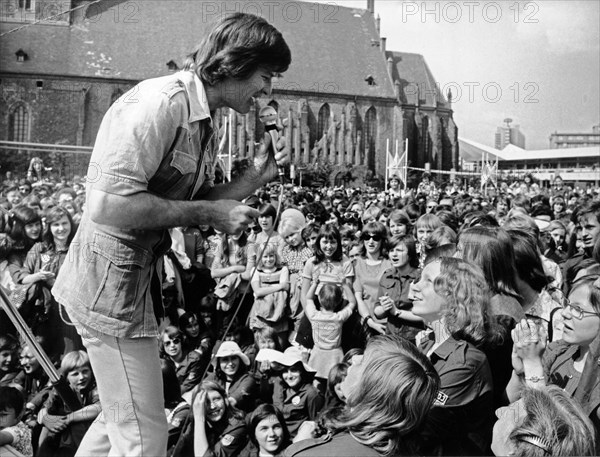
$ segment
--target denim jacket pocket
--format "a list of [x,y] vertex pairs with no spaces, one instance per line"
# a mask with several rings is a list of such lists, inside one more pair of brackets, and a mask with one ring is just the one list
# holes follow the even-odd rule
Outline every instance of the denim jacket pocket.
[[174,168],[178,171],[183,175],[193,173],[195,173],[197,168],[197,162],[196,158],[192,155],[183,151],[178,150],[174,150],[170,164]]
[[126,321],[131,321],[139,301],[145,299],[141,296],[148,289],[150,280],[149,268],[151,263],[152,257],[149,252],[142,248],[129,245],[115,237],[104,233],[94,233],[91,249],[94,257],[94,274],[88,277],[94,284],[95,293],[92,303],[92,309],[101,314],[113,318]]

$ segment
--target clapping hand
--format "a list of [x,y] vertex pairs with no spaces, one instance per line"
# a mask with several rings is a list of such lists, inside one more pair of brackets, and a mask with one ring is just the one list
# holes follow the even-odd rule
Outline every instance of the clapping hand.
[[518,374],[524,373],[524,363],[541,361],[542,355],[546,347],[547,341],[547,334],[543,326],[537,324],[531,320],[522,319],[515,327],[512,331],[511,335],[513,342],[513,346],[512,361],[514,370]]

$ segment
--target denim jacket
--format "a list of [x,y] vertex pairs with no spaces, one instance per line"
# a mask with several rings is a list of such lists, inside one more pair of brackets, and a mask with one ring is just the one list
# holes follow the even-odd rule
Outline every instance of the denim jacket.
[[[101,124],[87,173],[88,193],[92,189],[127,197],[140,192],[148,192],[166,199],[181,200],[197,199],[213,185],[217,148],[204,88],[196,75],[191,72],[181,72],[168,76],[143,81],[121,97],[110,107]],[[161,283],[162,257],[172,244],[167,230],[133,230],[98,224],[92,221],[86,211],[52,290],[56,300],[66,308],[70,316],[81,329],[117,337],[143,337],[156,336],[158,329],[153,306],[161,306]]]

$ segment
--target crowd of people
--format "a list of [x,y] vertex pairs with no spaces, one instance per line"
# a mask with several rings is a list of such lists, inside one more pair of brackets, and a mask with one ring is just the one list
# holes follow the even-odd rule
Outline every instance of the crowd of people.
[[[529,179],[480,193],[457,182],[437,187],[426,177],[417,190],[403,189],[398,177],[392,177],[389,189],[330,188],[312,189],[271,184],[244,201],[261,215],[245,232],[230,236],[209,226],[170,228],[172,243],[163,260],[162,291],[165,309],[157,310],[165,412],[169,426],[170,455],[348,455],[478,455],[595,455],[600,421],[600,201],[597,190],[572,190],[557,177],[550,189],[538,186]],[[4,314],[0,321],[0,445],[9,444],[27,456],[74,456],[85,432],[100,414],[133,414],[133,405],[109,412],[101,410],[90,362],[79,336],[50,292],[86,207],[85,180],[35,180],[30,176],[3,182],[0,246],[2,285],[38,340],[79,398],[81,409],[71,410],[53,389],[37,358]]]

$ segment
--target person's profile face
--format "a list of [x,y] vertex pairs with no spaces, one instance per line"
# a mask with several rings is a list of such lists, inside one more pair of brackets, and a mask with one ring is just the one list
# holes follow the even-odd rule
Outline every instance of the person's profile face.
[[244,114],[248,113],[254,104],[256,99],[265,96],[270,96],[272,88],[272,80],[275,75],[270,70],[265,67],[260,67],[245,78],[226,78],[221,84],[221,98],[223,105],[233,109],[239,113]]
[[356,390],[362,377],[364,370],[364,355],[357,355],[352,358],[352,362],[348,369],[347,374],[343,381],[339,384],[341,392],[346,400]]
[[431,262],[425,266],[422,272],[420,280],[416,283],[412,285],[409,298],[412,300],[413,306],[411,311],[416,315],[421,317],[428,322],[433,322],[439,319],[441,315],[441,311],[445,303],[445,299],[436,293],[434,283],[436,279],[441,273],[441,262],[436,260]]

